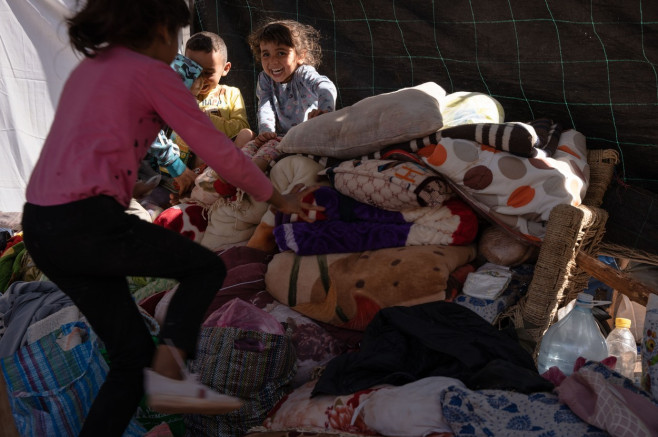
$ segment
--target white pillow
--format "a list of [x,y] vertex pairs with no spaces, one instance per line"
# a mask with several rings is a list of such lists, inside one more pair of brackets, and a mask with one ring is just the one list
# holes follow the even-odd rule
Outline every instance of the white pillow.
[[420,85],[366,98],[350,106],[311,119],[291,128],[276,148],[283,153],[301,153],[345,159],[355,158],[380,150],[386,146],[425,136],[435,132],[443,126],[440,101],[446,96],[445,90],[434,82],[428,82]]

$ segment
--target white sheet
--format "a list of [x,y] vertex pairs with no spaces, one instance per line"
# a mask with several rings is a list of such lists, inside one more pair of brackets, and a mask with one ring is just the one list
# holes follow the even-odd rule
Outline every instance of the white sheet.
[[25,198],[24,192],[28,179],[36,161],[49,128],[62,87],[69,73],[78,61],[68,42],[67,31],[63,19],[75,5],[75,0],[0,0],[0,211],[9,212],[21,211]]
[[[70,48],[65,18],[76,10],[76,0],[0,0],[0,212],[18,212],[22,210],[25,199],[25,188],[53,119],[56,106],[63,86],[69,74],[82,58]],[[183,30],[183,42],[189,38],[189,27]]]

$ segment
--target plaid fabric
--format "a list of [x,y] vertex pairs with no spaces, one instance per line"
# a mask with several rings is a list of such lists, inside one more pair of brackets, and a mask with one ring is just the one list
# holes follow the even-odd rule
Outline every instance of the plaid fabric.
[[282,336],[253,331],[247,331],[237,328],[204,327],[201,332],[197,350],[197,357],[191,364],[191,370],[198,374],[200,382],[220,392],[241,398],[246,402],[239,410],[224,415],[214,416],[188,415],[184,416],[188,436],[233,436],[245,434],[251,427],[260,425],[274,406],[290,389],[289,385],[296,371],[296,353],[290,335]]
[[[108,366],[101,355],[97,337],[84,322],[73,322],[64,325],[41,339],[22,348],[13,355],[0,360],[0,367],[6,382],[12,413],[20,436],[40,437],[69,436],[74,437],[79,434],[85,417],[108,372]],[[71,339],[77,330],[80,335],[81,343],[65,351],[59,344]],[[124,436],[142,436],[145,430],[132,421]]]
[[[66,325],[37,341],[17,351],[13,356],[2,359],[0,363],[10,396],[10,405],[20,436],[77,436],[93,399],[104,381],[108,368],[100,353],[97,338],[84,323],[75,322]],[[66,351],[58,345],[57,340],[71,334],[76,329],[80,330],[82,343]]]

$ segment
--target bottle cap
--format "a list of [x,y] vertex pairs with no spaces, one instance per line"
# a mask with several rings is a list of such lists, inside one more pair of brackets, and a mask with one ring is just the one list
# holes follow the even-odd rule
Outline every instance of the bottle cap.
[[592,308],[593,306],[606,305],[611,303],[611,301],[602,301],[594,300],[592,295],[584,292],[582,292],[577,295],[576,304],[580,306],[585,307]]
[[582,292],[578,294],[577,299],[577,303],[580,303],[591,304],[593,300],[593,296],[587,293],[584,293]]
[[630,328],[631,326],[631,321],[630,319],[618,317],[618,318],[615,319],[615,327],[622,328]]

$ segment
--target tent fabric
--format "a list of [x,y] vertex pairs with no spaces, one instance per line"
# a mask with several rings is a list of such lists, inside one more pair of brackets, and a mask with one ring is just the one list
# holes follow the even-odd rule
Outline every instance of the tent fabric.
[[322,35],[323,60],[318,70],[333,80],[338,89],[337,109],[369,96],[431,81],[438,83],[448,92],[469,91],[490,94],[503,105],[506,121],[528,121],[547,116],[567,128],[574,128],[586,135],[589,149],[612,148],[621,154],[616,176],[622,185],[637,188],[620,190],[608,201],[610,217],[608,233],[615,243],[658,253],[658,237],[627,230],[627,216],[615,216],[632,206],[642,218],[643,229],[658,229],[656,209],[647,212],[646,205],[658,205],[658,128],[658,2],[616,0],[593,2],[589,0],[479,0],[468,1],[424,0],[397,1],[379,0],[302,2],[289,0],[206,1],[195,0],[193,31],[207,30],[218,33],[227,43],[232,69],[222,82],[241,88],[249,114],[251,126],[255,126],[255,86],[260,67],[254,60],[246,42],[246,36],[266,18],[292,19],[314,26]]
[[292,19],[309,24],[320,30],[322,37],[323,61],[318,70],[333,80],[339,91],[337,108],[350,105],[365,97],[431,81],[438,83],[448,92],[471,91],[489,94],[502,104],[508,121],[527,121],[547,116],[586,135],[589,148],[613,148],[621,153],[620,175],[625,182],[658,192],[658,145],[655,125],[658,113],[658,3],[622,0],[595,2],[588,0],[473,0],[468,2],[415,0],[407,1],[381,0],[303,2],[287,0],[205,1],[196,0],[194,30],[215,31],[227,41],[232,70],[223,80],[242,89],[249,114],[254,115],[254,90],[260,66],[254,63],[245,38],[266,17]]

